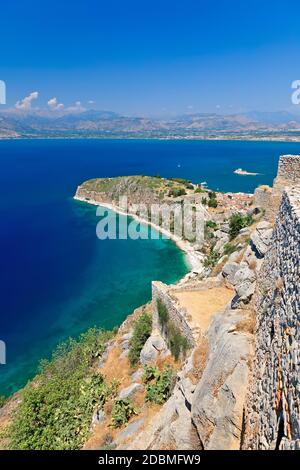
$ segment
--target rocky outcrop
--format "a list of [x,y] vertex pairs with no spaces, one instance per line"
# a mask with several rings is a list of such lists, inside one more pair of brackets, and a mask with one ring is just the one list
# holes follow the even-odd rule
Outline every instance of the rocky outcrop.
[[162,337],[158,331],[154,331],[151,335],[147,340],[140,354],[140,361],[142,365],[145,365],[153,363],[160,357],[165,357],[170,354],[167,346],[165,341]]
[[130,398],[134,395],[139,391],[143,390],[143,385],[139,383],[134,383],[125,388],[120,391],[119,396],[120,399],[125,399]]
[[201,443],[197,431],[191,420],[191,404],[192,396],[195,386],[186,376],[193,367],[193,355],[192,353],[182,369],[178,374],[175,386],[171,396],[161,409],[141,432],[133,439],[128,448],[133,449],[143,449],[147,450],[152,449],[171,449],[190,450],[201,449]]
[[272,236],[273,230],[270,223],[266,221],[262,221],[257,225],[256,229],[251,238],[251,246],[253,250],[256,254],[257,258],[263,258],[266,253],[270,244]]
[[216,317],[211,325],[208,336],[209,340],[209,350],[208,361],[200,381],[197,385],[193,395],[191,412],[192,420],[196,427],[201,442],[204,449],[239,449],[240,445],[243,422],[244,405],[250,373],[249,369],[253,350],[252,346],[253,338],[251,333],[244,331],[241,326],[245,318],[245,312],[228,308],[225,313]]

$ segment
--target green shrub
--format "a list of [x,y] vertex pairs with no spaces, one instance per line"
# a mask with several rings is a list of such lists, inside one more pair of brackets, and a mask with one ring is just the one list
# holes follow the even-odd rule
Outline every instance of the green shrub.
[[149,384],[149,377],[148,372],[145,372],[148,380],[144,381],[147,383],[146,388],[146,392],[145,401],[157,404],[162,404],[170,397],[172,389],[173,379],[174,374],[172,368],[169,366],[165,366],[163,371],[159,371],[156,367],[153,375],[152,373],[153,379]]
[[7,398],[3,396],[0,396],[0,408],[2,408],[6,402],[7,400]]
[[186,192],[184,188],[173,188],[169,190],[168,195],[171,197],[178,197],[184,195],[186,195]]
[[229,255],[235,252],[236,250],[237,252],[237,246],[233,244],[229,243],[226,243],[223,248],[223,250],[224,254]]
[[129,343],[129,349],[128,358],[131,366],[135,366],[139,362],[140,353],[145,343],[151,334],[152,328],[152,319],[151,315],[144,311],[134,323],[133,335]]
[[51,361],[43,361],[41,365],[41,372],[34,382],[28,385],[22,392],[22,400],[17,408],[9,431],[10,445],[12,449],[57,450],[80,449],[88,436],[92,415],[97,406],[102,407],[107,400],[116,393],[116,384],[109,385],[100,374],[94,374],[92,366],[96,358],[103,353],[107,342],[113,334],[93,328],[81,336],[78,341],[69,340],[58,347],[53,356]]
[[207,198],[206,197],[202,197],[201,201],[202,205],[207,205]]
[[204,259],[204,267],[208,268],[212,268],[216,265],[220,258],[220,254],[217,252],[213,250],[212,250],[208,256]]
[[217,227],[218,226],[216,222],[212,220],[208,220],[207,222],[206,220],[206,227],[210,228],[215,230]]
[[168,327],[168,345],[171,352],[176,361],[182,355],[184,358],[189,347],[189,343],[187,339],[184,335],[182,335],[179,329],[173,324],[169,322]]
[[216,193],[212,191],[210,191],[209,194],[208,206],[212,208],[216,208],[218,205]]
[[157,298],[157,309],[159,320],[162,326],[163,326],[168,322],[169,316],[167,308],[160,298]]
[[180,331],[169,319],[169,314],[167,308],[160,298],[157,298],[157,309],[159,320],[161,325],[166,328],[167,337],[168,339],[168,345],[170,350],[172,354],[175,358],[177,360],[181,354],[185,355],[186,351],[189,347],[188,341],[186,339],[183,335],[181,335]]
[[111,416],[112,416],[112,426],[115,428],[121,427],[123,425],[127,424],[130,419],[132,416],[137,414],[137,411],[134,406],[131,400],[129,399],[117,399],[113,404]]
[[205,191],[203,188],[199,187],[198,186],[195,190],[195,193],[204,193]]
[[253,223],[253,219],[251,216],[247,215],[248,216],[243,216],[239,213],[235,213],[230,217],[229,224],[229,232],[230,238],[231,240],[235,238],[239,233],[241,229],[246,227],[252,224]]
[[148,383],[154,379],[155,379],[158,377],[159,371],[157,367],[156,366],[148,365],[144,367],[144,372],[142,378],[144,382],[144,383]]
[[168,178],[171,180],[171,181],[176,182],[185,186],[189,186],[191,185],[191,181],[187,179],[178,177],[179,178],[175,177]]

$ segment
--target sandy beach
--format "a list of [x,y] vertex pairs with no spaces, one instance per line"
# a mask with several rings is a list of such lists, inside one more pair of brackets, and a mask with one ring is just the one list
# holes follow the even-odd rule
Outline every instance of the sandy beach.
[[118,213],[127,216],[131,217],[138,222],[149,226],[153,228],[164,235],[168,239],[170,239],[175,242],[179,249],[180,249],[185,253],[188,264],[191,272],[196,273],[200,273],[204,270],[201,254],[196,251],[191,243],[173,234],[167,230],[147,220],[140,217],[135,214],[132,214],[123,210],[118,206],[109,203],[99,202],[92,199],[87,199],[75,195],[73,199],[93,205],[97,206],[101,206]]

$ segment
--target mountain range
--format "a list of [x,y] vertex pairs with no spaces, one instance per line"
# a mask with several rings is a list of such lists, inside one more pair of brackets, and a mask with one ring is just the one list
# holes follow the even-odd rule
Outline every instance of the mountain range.
[[7,110],[0,113],[0,138],[45,137],[118,137],[196,138],[215,137],[221,136],[228,137],[237,137],[245,135],[251,136],[282,135],[300,136],[300,117],[285,111],[273,112],[260,112],[256,111],[236,114],[199,113],[178,115],[172,118],[157,118],[133,116],[127,116],[109,111],[88,110],[74,113],[57,113],[38,110],[32,110],[27,112],[18,110]]

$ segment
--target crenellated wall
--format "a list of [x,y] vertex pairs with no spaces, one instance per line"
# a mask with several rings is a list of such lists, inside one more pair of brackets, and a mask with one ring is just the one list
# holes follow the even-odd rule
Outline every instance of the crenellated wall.
[[[296,187],[285,189],[282,199],[276,221],[271,248],[266,255],[258,280],[257,305],[257,320],[256,349],[251,389],[248,397],[243,448],[258,449],[300,449],[300,299],[299,295],[300,285],[300,186]],[[294,159],[285,159],[279,164],[281,176],[292,171],[295,175]]]

